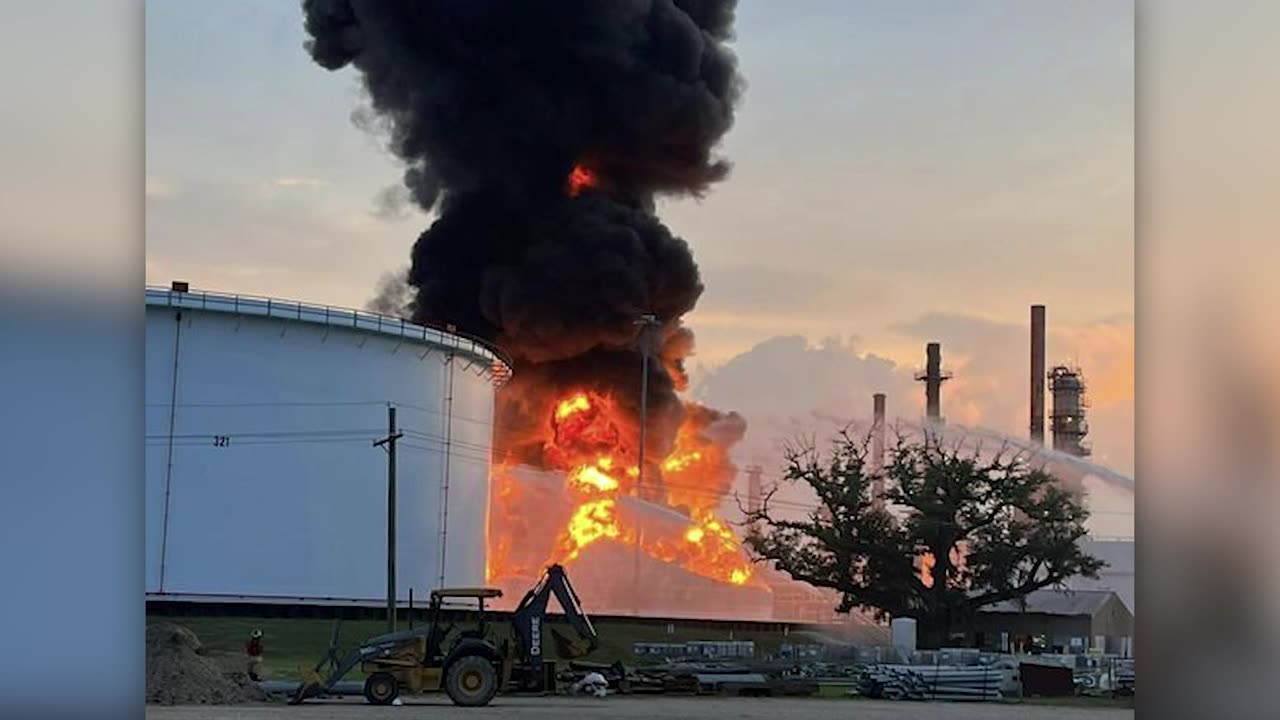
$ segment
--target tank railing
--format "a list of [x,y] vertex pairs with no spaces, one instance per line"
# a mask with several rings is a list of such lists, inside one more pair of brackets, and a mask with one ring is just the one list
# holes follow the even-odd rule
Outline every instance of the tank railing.
[[180,292],[161,287],[146,286],[147,300],[173,307],[197,307],[201,309],[229,311],[235,314],[269,317],[281,317],[333,326],[350,324],[353,329],[371,331],[434,343],[478,358],[485,362],[484,374],[500,386],[511,377],[511,361],[502,350],[487,341],[460,331],[414,323],[377,313],[336,306],[275,299],[268,297],[207,291]]

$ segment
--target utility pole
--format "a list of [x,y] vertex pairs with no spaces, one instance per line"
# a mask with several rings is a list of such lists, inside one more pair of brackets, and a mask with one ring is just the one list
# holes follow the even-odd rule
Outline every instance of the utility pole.
[[[651,330],[661,325],[654,314],[645,314],[634,323],[640,327],[639,343],[642,359],[638,461],[638,472],[636,490],[637,499],[643,500],[643,493],[645,474],[645,458],[649,356],[651,341]],[[636,539],[634,553],[633,592],[633,609],[636,616],[640,615],[640,576],[642,535],[643,529],[640,521],[641,513],[636,513]]]
[[396,418],[396,408],[388,404],[388,436],[373,442],[373,447],[383,447],[388,457],[388,495],[387,506],[388,510],[387,529],[387,624],[388,632],[394,632],[396,625],[396,464],[396,441],[403,437],[403,433],[397,431]]

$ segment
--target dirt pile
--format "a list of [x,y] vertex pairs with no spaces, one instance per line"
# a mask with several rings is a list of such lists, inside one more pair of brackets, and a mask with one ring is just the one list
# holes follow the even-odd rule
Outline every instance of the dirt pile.
[[182,626],[166,623],[146,626],[146,702],[160,704],[234,704],[265,700],[268,696],[250,680],[243,668],[237,667],[237,658],[226,656],[219,657],[207,651],[193,632]]

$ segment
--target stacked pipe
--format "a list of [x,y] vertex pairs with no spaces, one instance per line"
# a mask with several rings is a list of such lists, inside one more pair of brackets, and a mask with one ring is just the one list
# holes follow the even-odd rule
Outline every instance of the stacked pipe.
[[1016,677],[1010,669],[987,666],[893,665],[871,665],[864,668],[857,682],[859,693],[867,697],[896,700],[903,699],[928,700],[1000,700],[1010,691],[1016,691]]

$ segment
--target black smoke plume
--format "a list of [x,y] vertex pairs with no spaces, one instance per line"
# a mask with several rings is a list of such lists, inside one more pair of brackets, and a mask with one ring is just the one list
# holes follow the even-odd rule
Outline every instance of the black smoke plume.
[[[728,164],[714,149],[732,124],[741,84],[730,49],[735,0],[304,0],[307,49],[318,64],[333,71],[350,65],[360,73],[379,127],[389,131],[388,148],[405,162],[404,182],[415,203],[439,217],[416,241],[407,282],[416,290],[410,309],[417,322],[450,324],[498,343],[516,358],[515,379],[500,408],[500,423],[537,422],[559,392],[590,386],[624,399],[638,392],[637,317],[650,312],[660,320],[665,343],[652,366],[650,404],[657,417],[679,422],[680,405],[674,393],[684,383],[682,362],[693,344],[679,317],[692,310],[703,288],[688,246],[653,215],[656,194],[699,194],[728,173]],[[594,185],[571,193],[567,179],[577,166],[595,179]],[[670,433],[655,433],[654,450],[671,445]]]

